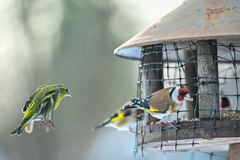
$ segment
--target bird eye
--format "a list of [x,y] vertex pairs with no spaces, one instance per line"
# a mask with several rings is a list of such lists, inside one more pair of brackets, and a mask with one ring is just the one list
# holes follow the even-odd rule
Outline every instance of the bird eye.
[[181,95],[187,94],[185,92],[180,90],[179,93]]

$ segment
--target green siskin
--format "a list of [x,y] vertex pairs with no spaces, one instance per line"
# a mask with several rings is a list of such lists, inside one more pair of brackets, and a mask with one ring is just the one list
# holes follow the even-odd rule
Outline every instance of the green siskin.
[[25,113],[25,114],[18,128],[14,130],[11,134],[12,135],[21,135],[23,131],[24,127],[27,133],[31,133],[33,129],[34,120],[35,121],[40,121],[42,122],[41,126],[43,123],[47,132],[48,130],[47,124],[51,124],[53,128],[54,127],[55,127],[53,122],[51,120],[53,115],[53,111],[57,108],[60,102],[65,96],[69,96],[72,97],[69,92],[68,88],[60,84],[56,84],[54,85],[46,85],[48,86],[43,85],[37,88],[31,95],[23,107],[22,112]]

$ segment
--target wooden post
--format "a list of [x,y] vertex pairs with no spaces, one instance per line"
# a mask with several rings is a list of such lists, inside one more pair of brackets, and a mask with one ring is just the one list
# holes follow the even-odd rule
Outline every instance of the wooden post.
[[[206,41],[198,41],[197,44],[197,52],[198,68],[199,84],[198,88],[199,98],[199,118],[202,119],[212,119],[214,116],[214,109],[220,110],[219,109],[219,91],[218,72],[217,51],[217,49],[216,40],[210,40]],[[215,113],[215,118],[219,119],[220,115],[220,111],[216,112]],[[205,110],[209,110],[210,111],[205,111]]]
[[239,160],[240,156],[240,143],[232,143],[234,144],[230,144],[229,147],[229,160]]
[[[188,84],[187,88],[188,88],[191,94],[196,94],[198,89],[198,87],[193,85],[198,83],[197,82],[196,76],[197,78],[197,62],[195,62],[194,61],[194,57],[196,57],[196,52],[195,50],[193,54],[192,51],[188,50],[184,52],[184,57],[185,61],[189,60],[191,57],[191,61],[193,61],[193,62],[188,62],[185,67],[185,70],[186,84]],[[194,118],[194,110],[197,104],[196,101],[196,97],[195,95],[191,95],[191,96],[193,99],[193,101],[191,102],[186,103],[186,109],[188,110],[192,110],[192,112],[187,112],[187,119],[190,120],[193,118]],[[199,116],[198,111],[195,118],[198,118]],[[195,59],[195,61],[197,61],[197,59]],[[198,110],[198,105],[197,108]]]
[[[152,46],[144,46],[144,53],[145,53],[142,61],[143,61],[142,65],[143,63],[142,69],[143,67],[142,79],[143,85],[142,98],[154,92],[163,88],[163,81],[161,81],[163,77],[162,60],[162,45],[154,45]],[[149,122],[156,121],[156,119],[151,117]]]
[[[144,97],[158,90],[163,88],[163,81],[159,81],[163,78],[163,73],[162,66],[161,61],[162,63],[162,45],[158,45],[156,46],[145,46],[145,53],[147,53],[143,58],[143,76],[142,81],[144,82],[143,89],[143,95]],[[156,64],[157,63],[159,64]]]

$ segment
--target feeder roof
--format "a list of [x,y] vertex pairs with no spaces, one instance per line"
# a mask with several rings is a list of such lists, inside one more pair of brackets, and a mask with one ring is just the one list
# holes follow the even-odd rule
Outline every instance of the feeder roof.
[[163,43],[184,41],[193,40],[223,39],[232,39],[240,37],[240,5],[239,0],[189,0],[184,3],[161,19],[154,23],[144,30],[139,33],[117,48],[115,49],[114,54],[121,57],[132,59],[141,59],[141,46]]

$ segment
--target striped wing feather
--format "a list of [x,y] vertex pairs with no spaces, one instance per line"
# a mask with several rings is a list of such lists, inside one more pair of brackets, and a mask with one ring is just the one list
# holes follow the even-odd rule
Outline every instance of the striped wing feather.
[[22,111],[24,114],[31,103],[33,99],[36,95],[38,93],[39,93],[40,90],[44,87],[46,86],[44,85],[42,85],[38,87],[31,95],[26,102],[22,109]]
[[167,89],[163,89],[153,93],[151,98],[149,100],[148,104],[152,109],[157,110],[160,112],[163,112],[169,109],[170,106],[174,103],[171,99],[169,95],[169,92],[171,88],[165,88]]

